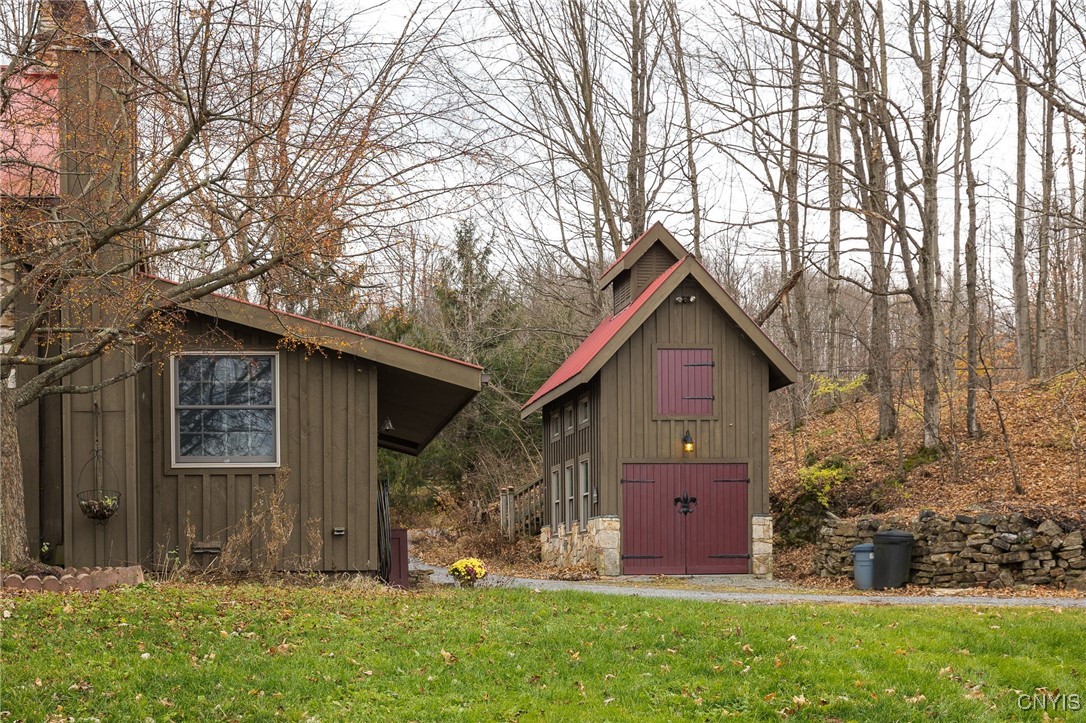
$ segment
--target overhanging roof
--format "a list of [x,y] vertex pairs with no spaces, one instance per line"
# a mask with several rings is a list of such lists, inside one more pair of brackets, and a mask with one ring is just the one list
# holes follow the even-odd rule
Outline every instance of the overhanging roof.
[[769,391],[794,383],[798,377],[798,370],[787,357],[754,321],[730,296],[694,256],[687,254],[662,274],[630,305],[615,315],[607,317],[566,360],[521,409],[521,417],[525,418],[574,388],[591,380],[600,369],[672,294],[688,278],[693,278],[764,355],[769,365]]
[[[180,307],[198,314],[261,330],[295,342],[366,360],[374,364],[378,372],[378,418],[373,422],[379,426],[387,419],[392,421],[394,430],[377,432],[380,447],[415,455],[419,454],[432,440],[481,389],[483,370],[480,366],[342,327],[219,294],[213,294],[196,300],[178,303]],[[178,282],[148,276],[158,291],[165,293],[176,287]]]

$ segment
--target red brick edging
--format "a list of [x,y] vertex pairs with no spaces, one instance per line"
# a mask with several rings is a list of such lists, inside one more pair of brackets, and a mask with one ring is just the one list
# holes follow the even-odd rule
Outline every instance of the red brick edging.
[[143,568],[138,566],[103,568],[99,567],[87,568],[66,568],[60,576],[52,575],[45,576],[9,574],[2,579],[2,587],[7,590],[17,590],[51,592],[65,592],[74,591],[85,592],[123,585],[136,585],[144,582]]

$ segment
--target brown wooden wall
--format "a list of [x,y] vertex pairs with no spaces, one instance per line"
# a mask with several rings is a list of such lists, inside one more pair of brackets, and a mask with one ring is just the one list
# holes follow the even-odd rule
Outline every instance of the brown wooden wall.
[[[377,368],[353,357],[315,354],[307,358],[303,350],[279,350],[280,460],[286,479],[285,503],[296,508],[293,528],[280,567],[287,569],[370,570],[377,569],[376,480],[376,433],[370,428],[376,416]],[[177,547],[183,561],[188,553],[183,543],[189,526],[196,541],[214,541],[224,545],[258,495],[271,493],[277,470],[268,468],[172,468],[171,461],[169,374],[145,372],[140,379],[143,415],[149,416],[149,424],[141,424],[144,480],[140,518],[149,529],[143,533],[142,562],[155,564],[164,553]],[[242,327],[226,328],[246,351],[276,350],[277,337]],[[187,326],[198,340],[185,345],[185,350],[238,350],[237,343],[224,338],[216,344],[200,338],[199,321]],[[306,532],[310,524],[318,530],[323,545],[316,560]],[[259,555],[260,540],[255,540],[249,554]],[[334,536],[333,528],[346,528],[346,535]]]
[[[189,542],[216,542],[225,546],[257,496],[271,490],[276,478],[275,468],[172,468],[169,356],[151,355],[152,366],[132,378],[92,394],[56,396],[56,405],[36,405],[20,413],[20,431],[23,436],[32,547],[38,542],[39,517],[44,523],[39,534],[48,537],[49,529],[63,531],[65,564],[79,566],[138,563],[157,568],[176,552],[182,563],[190,558]],[[277,336],[220,322],[212,334],[210,320],[192,314],[182,347],[186,351],[278,351],[281,468],[286,474],[285,504],[295,507],[294,525],[280,567],[287,569],[374,570],[378,565],[376,529],[376,432],[370,428],[377,412],[377,369],[370,363],[348,356],[305,355],[304,350],[276,350]],[[93,465],[80,474],[94,446],[93,404],[99,403],[102,447],[107,463],[102,486],[122,491],[120,510],[106,525],[94,525],[77,509],[76,492],[95,487]],[[122,371],[132,355],[110,354],[72,376],[71,383],[88,385]],[[323,544],[316,558],[305,530],[314,524]],[[197,555],[192,562],[210,563],[210,555]],[[332,535],[335,527],[346,528],[345,536]],[[259,539],[248,553],[259,556]],[[134,357],[146,357],[147,349],[136,349]],[[40,445],[32,430],[41,428]],[[39,515],[38,501],[47,508]]]
[[[596,378],[600,402],[598,447],[601,451],[596,468],[600,482],[600,514],[620,514],[622,507],[621,464],[653,461],[748,462],[751,481],[749,500],[751,514],[769,511],[768,478],[768,364],[762,355],[695,282],[689,281],[676,293],[697,295],[692,304],[677,304],[668,298],[603,367]],[[656,418],[656,348],[669,345],[713,348],[716,401],[713,419],[678,419]],[[680,439],[688,429],[696,442],[695,453],[683,454]]]
[[[551,525],[552,533],[557,531],[553,520],[554,502],[551,493],[551,470],[558,466],[563,486],[565,484],[564,469],[566,464],[572,462],[574,466],[574,475],[578,473],[579,462],[585,455],[589,455],[589,474],[592,486],[599,489],[600,481],[599,473],[600,453],[599,439],[600,429],[600,411],[598,385],[594,380],[543,407],[543,467],[542,471],[545,489],[546,506],[543,525]],[[589,404],[589,420],[587,425],[580,425],[578,417],[580,400],[587,397]],[[566,435],[565,410],[572,405],[574,413],[574,432]],[[561,429],[557,439],[553,439],[551,431],[552,415],[557,410]],[[593,516],[600,513],[598,503],[592,506]],[[567,495],[563,492],[562,502],[563,508],[563,522]]]

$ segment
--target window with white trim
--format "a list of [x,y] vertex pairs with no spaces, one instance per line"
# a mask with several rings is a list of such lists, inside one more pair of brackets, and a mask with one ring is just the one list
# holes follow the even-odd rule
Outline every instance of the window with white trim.
[[551,485],[553,505],[552,533],[557,533],[557,529],[561,516],[561,484],[559,467],[554,467],[551,472]]
[[571,531],[576,523],[577,517],[575,491],[574,466],[572,462],[568,462],[565,467],[565,480],[567,492],[566,528],[567,532]]
[[277,353],[220,353],[175,355],[172,366],[173,434],[173,463],[181,465],[273,465],[278,464]]
[[591,516],[590,499],[590,488],[589,463],[588,458],[583,458],[579,460],[579,488],[581,496],[580,524],[583,530],[587,527],[587,522]]

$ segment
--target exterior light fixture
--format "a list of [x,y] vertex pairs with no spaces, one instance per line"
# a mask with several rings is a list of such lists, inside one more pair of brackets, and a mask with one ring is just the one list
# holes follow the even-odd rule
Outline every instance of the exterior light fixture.
[[395,431],[395,428],[390,418],[391,417],[386,417],[380,428],[381,433],[385,433]]
[[692,437],[688,429],[682,437],[682,444],[684,453],[691,453],[694,451],[695,447],[694,439]]
[[696,296],[692,294],[687,295],[681,294],[674,297],[675,303],[680,304],[687,304],[692,303],[696,300]]

